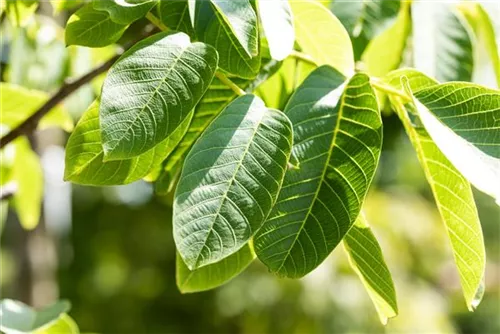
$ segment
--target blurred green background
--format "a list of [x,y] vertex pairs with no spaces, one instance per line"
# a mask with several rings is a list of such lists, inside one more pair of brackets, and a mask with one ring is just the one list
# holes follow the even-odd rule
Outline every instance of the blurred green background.
[[[38,133],[34,139],[44,167],[45,191],[42,222],[35,231],[22,231],[14,212],[1,211],[8,216],[1,236],[1,282],[2,298],[14,298],[36,306],[46,305],[59,298],[69,299],[73,305],[70,314],[83,332],[110,333],[416,333],[500,333],[500,208],[488,197],[475,193],[484,233],[488,260],[486,272],[486,291],[482,302],[474,314],[467,311],[446,233],[432,200],[432,195],[413,151],[396,116],[389,113],[384,119],[384,150],[379,171],[366,204],[367,216],[381,245],[396,285],[400,314],[385,327],[380,324],[374,307],[340,247],[316,270],[301,280],[279,279],[268,272],[257,260],[242,274],[221,288],[203,293],[180,295],[175,284],[175,252],[171,229],[171,198],[154,196],[152,186],[142,181],[127,186],[104,188],[81,187],[62,182],[64,163],[64,144],[68,134],[52,129]],[[64,46],[62,26],[68,16],[65,10],[53,19],[50,4],[42,3],[39,16],[24,28],[16,29],[2,21],[2,80],[50,92],[59,86],[65,78],[80,75],[113,54],[113,47],[92,50],[84,48]],[[64,103],[76,119],[92,101],[100,86],[98,81],[80,90]],[[144,23],[140,22],[131,31],[139,30]]]

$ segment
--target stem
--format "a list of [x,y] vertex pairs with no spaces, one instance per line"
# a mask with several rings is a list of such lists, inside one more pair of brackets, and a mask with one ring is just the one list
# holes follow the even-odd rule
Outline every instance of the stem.
[[412,98],[406,93],[400,90],[394,88],[376,79],[372,78],[371,83],[376,89],[387,94],[395,96],[401,98],[403,103],[407,103],[412,101]]
[[161,30],[164,31],[168,31],[169,29],[167,26],[162,23],[160,19],[150,12],[149,11],[146,15],[146,18],[153,24]]
[[243,90],[232,81],[223,74],[221,72],[217,72],[216,71],[215,76],[220,80],[232,90],[239,96],[242,96],[246,94],[244,90]]
[[319,66],[319,65],[310,55],[294,50],[293,50],[290,55],[291,56],[311,64],[315,66]]
[[33,114],[23,122],[0,139],[0,149],[4,147],[18,137],[29,133],[35,129],[42,118],[62,101],[82,86],[101,74],[107,71],[116,61],[120,57],[119,53],[101,65],[74,81],[65,84],[43,105]]

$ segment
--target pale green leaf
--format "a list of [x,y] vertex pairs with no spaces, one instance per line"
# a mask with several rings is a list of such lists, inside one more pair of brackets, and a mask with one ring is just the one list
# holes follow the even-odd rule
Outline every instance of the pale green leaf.
[[284,111],[294,126],[294,142],[292,154],[296,160],[296,167],[287,171],[277,202],[267,220],[254,238],[254,246],[259,259],[272,271],[281,276],[293,277],[302,277],[317,267],[340,242],[357,218],[376,169],[380,153],[382,140],[382,125],[375,95],[370,85],[368,75],[356,74],[346,85],[344,76],[329,66],[322,66],[314,71],[295,92]]
[[368,45],[362,56],[362,60],[365,65],[365,69],[370,75],[380,77],[384,76],[391,71],[399,67],[401,62],[406,45],[406,41],[411,30],[410,3],[405,1],[401,6],[400,11],[396,19],[392,25],[372,40]]
[[440,2],[419,2],[412,2],[413,38],[413,55],[415,68],[440,81],[470,81],[472,77],[474,62],[473,39],[471,30],[466,21],[453,5],[448,3]]
[[189,7],[188,0],[170,0],[168,1],[160,1],[157,7],[157,15],[161,22],[169,28],[175,31],[179,31],[184,32],[193,38],[195,37],[195,33],[189,14]]
[[80,184],[101,186],[104,185],[115,185],[126,184],[140,179],[144,177],[148,174],[164,160],[176,146],[186,132],[191,120],[193,112],[191,112],[174,132],[152,149],[136,157],[130,159],[104,162],[103,159],[104,155],[101,138],[99,123],[99,101],[95,101],[83,115],[69,139],[66,146],[65,169],[65,180]]
[[400,1],[396,0],[362,0],[360,1],[334,1],[331,6],[331,10],[342,23],[351,36],[355,38],[360,36],[362,33],[369,41],[386,29],[397,15],[400,8]]
[[217,262],[234,253],[244,246],[262,224],[269,213],[276,199],[284,176],[290,153],[292,138],[292,129],[289,119],[280,111],[266,108],[262,100],[252,95],[245,95],[235,100],[214,120],[197,141],[186,158],[174,200],[174,238],[179,252],[189,269],[193,269]]
[[283,60],[291,53],[294,47],[295,36],[292,13],[289,2],[288,0],[257,0],[259,13],[264,33],[268,42],[272,58],[278,60]]
[[[243,78],[252,79],[258,74],[260,68],[261,58],[259,55],[255,56],[249,56],[249,54],[241,44],[228,22],[219,11],[214,9],[211,1],[197,0],[196,7],[195,29],[199,39],[215,47],[219,53],[219,68],[228,73]],[[258,41],[258,30],[248,30],[251,34],[255,33],[255,36],[248,36],[248,40],[254,40]],[[237,30],[245,31],[250,28],[241,27]],[[246,26],[247,22],[240,22]],[[249,2],[247,0],[242,1]]]
[[118,24],[112,21],[108,13],[104,11],[99,11],[93,8],[91,4],[87,4],[74,13],[68,20],[65,31],[65,41],[67,45],[78,45],[90,47],[103,47],[116,42],[122,35],[127,27],[127,25]]
[[[412,120],[408,111],[414,111],[411,105],[404,106],[393,97],[392,102],[416,151],[420,162],[435,199],[439,212],[447,230],[468,308],[472,310],[480,302],[485,266],[485,252],[481,227],[470,184],[445,156],[423,127],[417,125]],[[407,81],[413,91],[417,92],[428,87],[435,87],[438,83],[416,71],[401,71],[391,74],[394,78],[403,76],[412,78]],[[395,87],[401,88],[401,84],[394,83]]]
[[220,15],[218,15],[219,19],[223,20],[230,28],[232,32],[239,42],[249,57],[257,56],[259,47],[258,44],[258,37],[257,16],[249,0],[233,0],[229,1],[225,0],[210,0]]
[[17,184],[17,189],[13,197],[14,205],[16,211],[20,222],[24,229],[30,230],[36,227],[40,219],[41,205],[43,194],[43,172],[38,155],[32,150],[28,141],[26,138],[18,138],[15,142],[15,155],[12,170],[12,180]]
[[[485,50],[488,55],[495,74],[498,88],[500,88],[500,55],[495,37],[495,30],[491,18],[485,10],[479,3],[471,2],[461,2],[458,7],[461,12],[466,18],[473,29],[476,36],[478,44],[483,47],[479,51]],[[482,65],[482,61],[478,59],[478,65]]]
[[354,58],[352,46],[348,33],[340,22],[329,10],[319,3],[311,0],[293,0],[291,4],[293,12],[296,40],[303,52],[309,55],[320,65],[326,64],[333,67],[343,74],[348,77],[354,74]]
[[50,0],[50,2],[53,8],[53,12],[54,16],[58,15],[64,10],[68,10],[76,7],[80,5],[84,1],[82,0]]
[[110,70],[103,86],[100,108],[100,121],[105,160],[116,160],[132,158],[148,151],[173,133],[182,123],[207,90],[217,68],[217,53],[213,47],[199,42],[191,43],[188,36],[183,33],[159,33],[140,42],[126,52],[114,65]]
[[5,5],[6,16],[8,17],[10,22],[15,26],[25,26],[35,13],[39,6],[39,2],[36,0],[2,0],[3,5]]
[[97,10],[107,12],[113,22],[124,25],[128,25],[137,20],[142,18],[157,4],[158,0],[92,0],[93,8]]
[[9,299],[3,299],[0,304],[0,313],[2,317],[2,321],[0,323],[0,329],[7,334],[22,333],[30,333],[38,329],[40,329],[56,321],[70,309],[70,304],[66,301],[59,301],[54,304],[38,310],[36,310],[21,302]]
[[[12,129],[19,125],[30,116],[50,98],[49,94],[41,91],[27,89],[21,86],[2,82],[0,85],[0,123],[7,126]],[[58,105],[42,118],[39,123],[38,128],[43,129],[50,127],[60,127],[69,133],[73,128],[73,119],[65,109],[60,105]]]
[[224,284],[242,272],[255,258],[255,254],[249,245],[248,243],[240,249],[240,250],[218,262],[191,271],[184,263],[178,252],[176,258],[176,280],[178,289],[183,293],[189,293],[209,290],[215,288]]
[[79,334],[80,332],[78,327],[75,322],[70,316],[66,314],[62,314],[58,320],[48,326],[34,332],[32,334]]
[[388,319],[394,317],[398,314],[398,309],[395,289],[391,274],[385,262],[380,246],[367,221],[362,212],[355,223],[346,235],[343,242],[344,247],[348,256],[351,266],[357,274],[365,287],[379,315],[381,322],[385,325]]

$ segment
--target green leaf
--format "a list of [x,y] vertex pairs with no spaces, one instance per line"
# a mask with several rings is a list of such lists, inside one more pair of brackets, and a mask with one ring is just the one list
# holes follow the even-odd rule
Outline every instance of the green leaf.
[[192,271],[185,265],[179,253],[177,253],[176,260],[176,280],[178,289],[183,293],[187,293],[198,292],[212,289],[220,286],[226,283],[242,272],[255,258],[255,254],[249,244],[245,244],[240,250],[216,263],[214,263]]
[[388,319],[394,317],[398,314],[398,309],[394,285],[391,274],[386,264],[379,244],[375,236],[371,230],[366,219],[362,212],[355,223],[346,235],[343,244],[349,259],[351,266],[357,274],[365,287],[377,310],[381,322],[385,325]]
[[298,166],[287,171],[277,202],[267,220],[254,238],[254,246],[259,259],[272,271],[279,275],[293,278],[302,277],[318,266],[340,242],[357,218],[376,169],[380,153],[382,138],[382,125],[375,95],[370,85],[368,75],[356,74],[344,87],[345,77],[329,66],[322,66],[313,72],[296,91],[284,111],[294,126],[294,142],[292,154],[296,159]]
[[22,137],[15,140],[15,155],[12,170],[12,180],[17,184],[17,189],[13,197],[14,205],[20,222],[23,228],[27,230],[33,229],[37,226],[40,219],[41,205],[43,194],[43,172],[38,155],[32,150],[27,139]]
[[32,17],[38,8],[39,4],[37,0],[5,0],[5,3],[2,5],[5,5],[6,15],[11,23],[15,26],[25,26]]
[[430,136],[442,152],[450,161],[476,188],[493,197],[500,205],[500,91],[487,88],[477,85],[457,82],[433,86],[414,92],[416,107],[421,120]]
[[193,269],[217,262],[234,253],[246,244],[267,217],[276,199],[284,176],[290,153],[292,138],[291,123],[281,111],[266,108],[262,100],[252,95],[245,95],[235,100],[214,120],[197,141],[186,158],[174,200],[174,238],[179,252],[189,269]]
[[[469,310],[475,308],[480,301],[485,267],[485,252],[481,227],[470,184],[445,156],[429,135],[425,128],[416,125],[411,119],[408,111],[414,111],[412,105],[404,106],[392,97],[391,101],[394,106],[416,151],[420,162],[435,199],[439,212],[447,230],[465,297]],[[409,73],[399,70],[397,74],[392,75],[401,77],[408,74],[414,79],[406,81],[413,91],[418,92],[429,87],[436,87],[437,82],[416,71]],[[395,87],[401,87],[401,83]]]
[[84,1],[82,0],[50,0],[50,2],[53,8],[53,15],[56,16],[60,14],[63,10],[67,10],[72,9],[80,5]]
[[190,22],[188,0],[171,0],[169,1],[160,1],[157,7],[157,16],[161,21],[165,25],[169,28],[175,31],[179,31],[184,32],[194,39],[195,33],[191,20]]
[[[246,31],[254,35],[248,37],[249,41],[258,40],[258,30],[251,30],[246,21],[241,21],[242,26],[234,29],[229,25],[228,21],[220,11],[214,9],[211,1],[197,0],[196,7],[195,30],[200,40],[215,47],[219,53],[219,68],[228,73],[243,78],[251,79],[256,76],[259,72],[261,60],[260,56],[248,56],[254,52],[252,44],[247,44],[247,50],[243,47],[234,32],[236,30],[241,32]],[[242,3],[249,1],[247,0],[237,0]]]
[[157,4],[157,0],[93,0],[92,3],[94,9],[107,12],[113,22],[124,25],[128,25],[137,20],[142,18]]
[[132,158],[148,151],[173,133],[182,123],[206,91],[213,77],[217,67],[217,52],[211,46],[198,42],[192,44],[185,33],[160,33],[141,41],[122,55],[109,72],[103,86],[100,109],[101,134],[104,150],[105,160],[116,160]]
[[233,0],[229,1],[225,0],[210,0],[216,10],[221,15],[217,15],[219,19],[224,21],[230,28],[232,33],[237,39],[249,57],[257,56],[259,47],[258,44],[258,37],[257,16],[249,0]]
[[403,54],[408,36],[411,30],[410,3],[405,1],[400,7],[400,11],[393,25],[372,40],[371,40],[362,56],[362,60],[365,65],[365,69],[370,75],[380,77],[384,76],[391,71],[399,67],[402,60]]
[[33,334],[79,334],[80,332],[78,327],[72,318],[66,314],[62,314],[57,321],[46,327],[35,331]]
[[292,13],[288,0],[274,0],[270,1],[266,0],[258,0],[257,2],[259,10],[259,13],[262,24],[263,30],[268,42],[272,58],[278,60],[282,60],[289,56],[293,49],[294,48],[295,36]]
[[[47,93],[40,91],[27,89],[21,86],[2,82],[0,85],[0,123],[7,126],[12,129],[19,125],[29,117],[51,97]],[[60,127],[68,132],[73,130],[73,120],[69,113],[60,105],[58,105],[42,118],[39,123],[38,128],[43,129],[51,127]]]
[[320,65],[328,64],[349,78],[354,72],[354,59],[352,45],[349,36],[347,32],[340,22],[329,10],[319,3],[311,0],[304,0],[302,1],[292,1],[291,4],[294,16],[294,21],[296,40],[303,52],[309,55]]
[[415,2],[412,4],[413,38],[414,43],[413,50],[413,55],[415,68],[440,81],[471,81],[472,77],[474,62],[473,41],[472,32],[466,21],[458,11],[453,6],[448,3],[430,2]]
[[74,13],[68,20],[65,31],[65,41],[67,45],[78,45],[90,47],[103,47],[116,42],[122,35],[128,26],[113,22],[107,12],[95,10],[92,6],[92,4],[87,4]]
[[[458,5],[459,10],[465,17],[473,29],[478,43],[489,56],[495,74],[498,87],[500,88],[500,56],[497,44],[495,38],[495,30],[491,19],[481,4],[472,2],[462,2]],[[482,63],[482,59],[477,61],[480,65]]]
[[358,55],[361,55],[368,43],[392,25],[394,20],[398,14],[402,2],[398,0],[362,0],[360,1],[334,1],[331,5],[331,10],[342,23],[350,35]]
[[70,304],[66,301],[59,301],[54,304],[39,310],[38,311],[19,301],[8,299],[3,299],[0,304],[0,313],[2,316],[2,320],[0,323],[0,329],[7,334],[22,333],[30,333],[38,329],[40,329],[56,321],[66,312],[70,309]]
[[83,115],[69,139],[66,146],[65,169],[65,180],[80,184],[101,186],[106,185],[118,185],[130,183],[143,178],[163,161],[177,145],[187,130],[193,114],[192,111],[174,132],[152,149],[136,157],[130,159],[104,162],[103,160],[104,154],[102,146],[99,122],[99,101],[95,101]]

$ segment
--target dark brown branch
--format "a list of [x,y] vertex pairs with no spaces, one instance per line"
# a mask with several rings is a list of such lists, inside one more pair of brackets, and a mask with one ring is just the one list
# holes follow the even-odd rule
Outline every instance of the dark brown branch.
[[43,116],[44,116],[58,104],[82,86],[101,74],[107,71],[116,61],[120,55],[118,54],[101,65],[76,80],[66,83],[43,105],[33,114],[22,123],[0,139],[0,149],[4,147],[18,137],[22,135],[26,135],[35,129]]

